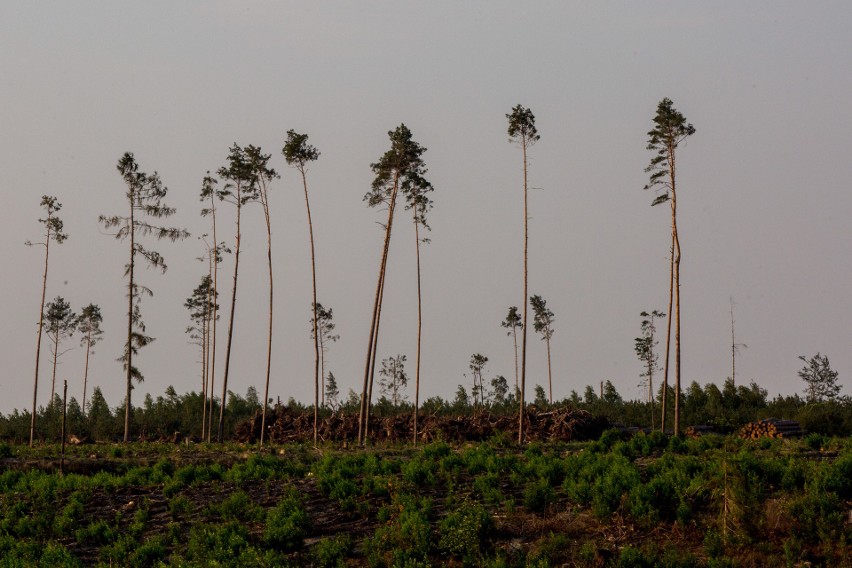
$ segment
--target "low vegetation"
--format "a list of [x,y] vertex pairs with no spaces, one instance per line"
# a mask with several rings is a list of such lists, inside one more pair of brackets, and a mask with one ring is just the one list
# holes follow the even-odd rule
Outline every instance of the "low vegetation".
[[96,444],[70,448],[62,475],[57,471],[59,446],[0,445],[0,566],[37,565],[63,566],[114,565],[145,566],[551,566],[843,566],[852,552],[852,526],[848,521],[852,497],[852,441],[812,434],[803,439],[744,440],[713,434],[694,439],[671,438],[658,432],[632,435],[610,429],[597,441],[516,445],[507,434],[479,443],[387,446],[366,451],[304,445],[264,446],[189,444]]

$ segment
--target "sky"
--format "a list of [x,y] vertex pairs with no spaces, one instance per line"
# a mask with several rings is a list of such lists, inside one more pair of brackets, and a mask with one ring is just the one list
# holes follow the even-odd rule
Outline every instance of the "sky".
[[[430,242],[422,251],[424,309],[421,398],[454,396],[458,384],[471,385],[469,362],[475,352],[489,357],[484,378],[502,375],[514,383],[513,343],[500,324],[510,307],[522,303],[523,184],[521,150],[508,140],[506,115],[518,103],[533,110],[541,140],[529,150],[530,294],[541,294],[555,315],[552,361],[555,399],[609,379],[625,398],[638,398],[641,366],[633,350],[644,310],[667,310],[670,219],[668,206],[652,207],[647,183],[647,137],[658,102],[666,96],[697,130],[678,150],[678,220],[682,250],[682,381],[721,384],[731,373],[731,298],[736,321],[737,383],[756,382],[772,395],[803,392],[798,355],[827,354],[847,395],[852,375],[852,222],[852,109],[851,4],[782,2],[406,2],[377,0],[357,2],[1,2],[0,11],[0,232],[2,340],[0,344],[0,412],[31,408],[44,250],[23,243],[43,239],[41,195],[57,196],[69,240],[51,249],[47,299],[63,296],[76,310],[95,302],[104,312],[104,340],[96,347],[88,377],[114,407],[123,401],[124,377],[119,363],[126,320],[123,271],[129,248],[98,227],[98,214],[123,214],[128,204],[116,164],[125,151],[133,152],[142,172],[158,172],[169,191],[166,202],[178,210],[169,223],[189,229],[193,237],[177,243],[146,241],[165,256],[168,271],[140,270],[140,281],[155,293],[141,305],[148,332],[157,339],[135,359],[146,380],[134,389],[134,403],[171,385],[180,393],[200,389],[200,353],[185,333],[189,315],[183,304],[206,271],[200,237],[211,229],[198,198],[203,176],[223,166],[232,143],[260,145],[281,177],[270,187],[276,299],[270,398],[313,400],[313,343],[310,337],[311,272],[307,221],[301,179],[280,154],[289,128],[306,134],[322,154],[307,172],[318,258],[318,301],[332,309],[340,338],[328,351],[326,367],[334,373],[344,397],[362,381],[385,215],[362,202],[373,178],[370,167],[389,147],[388,132],[404,122],[422,146],[434,191]],[[265,230],[261,207],[246,209],[229,389],[242,395],[265,380],[267,291]],[[405,354],[413,376],[417,321],[414,229],[410,217],[400,212],[393,230],[378,357]],[[81,400],[84,352],[77,337],[64,344],[56,379],[69,382],[69,395]],[[528,389],[548,383],[545,344],[532,334],[528,346]],[[38,404],[49,400],[51,363],[46,343],[42,347]],[[224,330],[234,258],[227,257],[219,276]],[[235,211],[223,205],[218,218],[219,235],[233,244]]]

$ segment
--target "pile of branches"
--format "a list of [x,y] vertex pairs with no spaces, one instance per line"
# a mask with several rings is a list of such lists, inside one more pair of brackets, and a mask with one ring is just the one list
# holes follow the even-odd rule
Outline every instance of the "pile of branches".
[[[517,437],[518,415],[497,414],[481,411],[471,415],[453,416],[421,415],[418,420],[418,441],[425,443],[440,439],[450,442],[481,441],[499,434]],[[578,441],[596,439],[611,425],[605,417],[595,416],[586,411],[568,407],[544,410],[531,405],[525,413],[525,441]],[[267,411],[267,429],[264,439],[271,443],[307,442],[313,440],[314,416],[312,410],[294,411],[284,406],[277,406]],[[370,417],[368,437],[373,442],[402,442],[413,439],[413,416],[409,413],[388,417]],[[358,414],[335,413],[321,419],[318,424],[318,440],[350,443],[358,439]],[[237,442],[252,443],[259,440],[262,420],[259,411],[251,418],[237,425],[234,436]]]
[[804,432],[797,421],[771,418],[770,419],[753,422],[744,425],[739,432],[739,437],[743,439],[779,438],[802,436]]

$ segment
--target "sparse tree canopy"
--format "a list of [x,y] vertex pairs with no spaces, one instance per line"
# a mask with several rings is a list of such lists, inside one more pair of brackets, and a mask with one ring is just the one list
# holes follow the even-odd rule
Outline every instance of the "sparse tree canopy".
[[665,98],[658,104],[657,113],[654,119],[655,127],[648,134],[647,149],[656,152],[645,172],[650,174],[649,182],[643,189],[653,189],[658,193],[651,205],[656,205],[668,201],[672,198],[676,188],[674,179],[676,170],[675,151],[679,144],[697,131],[691,123],[687,123],[685,117],[673,107],[673,103],[669,98]]
[[95,304],[89,304],[83,308],[77,318],[77,329],[82,334],[81,345],[86,348],[86,355],[85,360],[82,410],[85,414],[87,395],[87,384],[89,364],[89,356],[94,353],[94,347],[102,338],[103,332],[100,327],[103,319],[99,306]]
[[838,383],[838,372],[832,369],[827,356],[818,353],[812,357],[798,356],[800,360],[805,363],[804,367],[798,371],[798,375],[806,384],[805,396],[808,402],[821,402],[827,400],[833,400],[840,393],[841,387]]
[[510,141],[529,146],[535,144],[540,138],[535,123],[535,117],[531,110],[519,104],[512,108],[512,113],[505,115],[509,122],[508,133]]
[[45,226],[45,242],[37,243],[26,241],[26,246],[42,245],[45,249],[45,254],[39,315],[35,369],[29,443],[30,447],[33,446],[35,431],[37,411],[38,382],[39,376],[41,339],[43,334],[46,294],[49,260],[50,242],[54,241],[59,245],[67,239],[67,235],[63,232],[64,228],[62,220],[55,215],[62,207],[55,197],[43,195],[40,205],[45,209],[46,217],[38,220]]
[[530,303],[532,307],[534,315],[534,330],[541,335],[546,344],[548,371],[548,381],[549,385],[548,398],[550,404],[553,404],[553,396],[550,341],[555,331],[552,326],[555,319],[554,314],[546,305],[546,301],[540,295],[535,295],[530,298]]
[[528,161],[527,156],[528,148],[536,143],[540,138],[535,125],[535,118],[531,110],[519,104],[513,108],[511,113],[506,115],[508,122],[508,133],[510,142],[515,142],[521,147],[523,159],[523,216],[524,220],[523,251],[523,297],[524,301],[522,335],[521,368],[519,395],[518,444],[523,443],[526,371],[527,334],[528,328],[528,243],[529,239],[528,224],[529,217],[528,208]]
[[674,435],[680,435],[681,348],[680,303],[680,277],[681,249],[678,232],[677,221],[676,154],[676,149],[683,140],[695,133],[695,128],[686,122],[685,117],[674,108],[671,100],[665,97],[658,105],[654,121],[655,126],[648,134],[647,149],[655,153],[645,172],[650,174],[649,181],[643,189],[654,189],[657,194],[651,206],[670,201],[671,205],[671,246],[669,300],[664,378],[662,424],[665,431],[667,405],[666,399],[668,388],[669,352],[671,341],[672,318],[674,319],[675,369]]
[[52,343],[51,350],[53,357],[53,368],[52,379],[51,402],[55,394],[56,372],[58,357],[62,355],[61,344],[63,340],[72,336],[76,330],[77,326],[77,318],[69,303],[64,298],[57,296],[53,301],[47,304],[44,316],[44,320],[46,325],[45,332]]
[[128,215],[99,216],[99,222],[107,229],[118,228],[113,236],[120,241],[130,240],[130,258],[124,272],[128,279],[128,332],[123,354],[119,359],[123,364],[126,374],[125,422],[124,442],[129,441],[132,380],[143,381],[143,375],[133,363],[133,357],[143,347],[154,341],[153,337],[145,335],[145,326],[142,320],[140,306],[142,295],[154,295],[149,288],[139,285],[135,278],[136,256],[142,257],[147,265],[165,272],[167,268],[164,258],[159,252],[149,249],[140,242],[142,238],[153,235],[157,240],[167,239],[173,242],[187,238],[190,233],[184,229],[164,226],[156,221],[172,216],[176,210],[167,206],[163,201],[167,193],[167,189],[156,172],[149,174],[141,172],[132,153],[127,152],[119,160],[117,168],[125,183],[129,209]]
[[380,386],[382,394],[390,399],[393,405],[397,406],[407,398],[402,392],[408,383],[408,377],[404,368],[406,358],[405,354],[396,356],[387,358],[382,361],[382,368],[380,371]]

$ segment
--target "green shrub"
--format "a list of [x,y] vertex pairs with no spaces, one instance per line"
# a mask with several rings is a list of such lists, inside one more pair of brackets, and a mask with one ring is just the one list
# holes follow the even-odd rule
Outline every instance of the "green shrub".
[[97,545],[102,545],[107,544],[115,540],[118,535],[116,531],[104,520],[99,520],[91,523],[85,527],[77,530],[75,533],[76,540],[81,543],[87,543]]
[[494,525],[493,520],[489,512],[480,505],[466,504],[448,514],[439,524],[440,538],[439,547],[442,552],[469,563],[478,563],[488,546],[488,539]]
[[270,546],[277,550],[286,551],[294,550],[302,546],[304,537],[309,527],[309,518],[301,503],[295,497],[291,496],[280,501],[278,505],[267,512],[264,534],[264,541]]
[[542,514],[546,512],[547,506],[555,500],[555,493],[549,482],[545,479],[539,479],[528,484],[524,491],[524,506],[535,513]]
[[345,565],[345,561],[351,549],[351,540],[347,534],[343,534],[321,540],[315,544],[311,551],[311,554],[317,566],[321,568],[343,568]]

